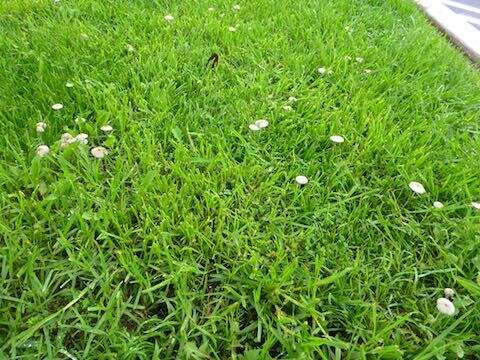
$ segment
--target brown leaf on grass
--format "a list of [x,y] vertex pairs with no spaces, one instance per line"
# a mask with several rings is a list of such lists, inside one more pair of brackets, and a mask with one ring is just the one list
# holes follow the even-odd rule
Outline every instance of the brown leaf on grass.
[[213,68],[218,65],[219,59],[219,55],[217,53],[213,53],[209,58],[206,65],[207,68],[210,64],[212,69]]

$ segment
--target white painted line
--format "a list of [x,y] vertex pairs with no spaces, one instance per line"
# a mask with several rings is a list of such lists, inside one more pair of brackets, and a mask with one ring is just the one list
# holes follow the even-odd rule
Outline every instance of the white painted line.
[[438,0],[416,0],[420,7],[422,7],[429,17],[443,29],[453,40],[455,42],[463,47],[471,58],[476,61],[480,60],[480,31],[472,25],[467,22],[463,15],[458,15]]
[[480,16],[480,8],[475,7],[458,2],[449,0],[443,0],[442,2],[446,5],[469,11],[476,13]]

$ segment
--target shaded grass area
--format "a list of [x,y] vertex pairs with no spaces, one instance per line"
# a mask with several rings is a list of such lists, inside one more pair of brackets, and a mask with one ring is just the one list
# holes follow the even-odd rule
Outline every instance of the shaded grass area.
[[[227,1],[117,1],[65,0],[56,5],[48,1],[12,0],[0,3],[0,118],[2,125],[0,168],[0,338],[1,350],[7,358],[20,358],[135,359],[267,359],[271,358],[352,359],[456,357],[462,351],[472,359],[480,353],[479,328],[480,215],[469,204],[480,198],[480,75],[433,29],[408,1],[260,1],[240,3],[239,12]],[[107,146],[110,155],[101,160],[91,158],[88,147],[74,145],[62,150],[58,142],[62,133],[88,133],[90,144]],[[438,315],[435,305],[445,287],[454,287],[457,316],[450,318]],[[423,182],[428,194],[415,197],[407,186],[411,180]],[[269,128],[252,133],[247,125],[260,118],[269,119]],[[204,65],[213,52],[219,53],[219,64],[213,71]],[[42,159],[34,155],[39,144],[50,145],[50,154]],[[292,181],[298,174],[310,177],[308,185],[300,188]],[[347,142],[335,146],[328,140],[331,134],[342,134]],[[35,125],[39,120],[49,124],[45,133],[36,134]],[[106,122],[115,128],[111,135],[99,131]],[[436,199],[447,205],[439,211],[431,207]],[[319,76],[317,67],[325,67],[333,72]],[[52,103],[63,103],[63,110],[52,111]],[[172,23],[164,20],[166,14],[174,15]]]

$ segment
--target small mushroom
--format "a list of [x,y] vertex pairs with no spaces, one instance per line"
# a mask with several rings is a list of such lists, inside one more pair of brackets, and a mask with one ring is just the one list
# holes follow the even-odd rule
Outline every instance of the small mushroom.
[[50,151],[49,147],[46,145],[39,145],[37,148],[36,152],[37,156],[41,157],[45,157]]
[[331,137],[330,135],[330,140],[334,143],[335,143],[339,144],[344,142],[345,140],[343,136],[339,135],[332,135]]
[[108,154],[108,150],[105,148],[101,146],[99,146],[91,149],[91,154],[96,158],[100,159],[104,157]]
[[300,185],[306,185],[309,181],[307,177],[302,175],[300,175],[295,178],[296,183]]
[[437,308],[439,312],[445,315],[449,316],[453,316],[455,313],[455,307],[454,305],[449,299],[445,298],[441,298],[437,299]]
[[410,182],[409,185],[410,189],[417,194],[424,194],[426,191],[424,187],[421,183],[414,181],[412,182]]
[[262,129],[266,128],[269,124],[268,120],[264,119],[260,119],[258,120],[253,124],[255,125],[261,129]]
[[44,122],[38,122],[36,125],[36,132],[39,133],[43,133],[45,130],[47,126],[48,125]]

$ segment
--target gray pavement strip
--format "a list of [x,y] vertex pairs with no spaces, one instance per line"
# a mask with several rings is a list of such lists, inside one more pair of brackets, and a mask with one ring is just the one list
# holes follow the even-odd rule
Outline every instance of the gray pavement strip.
[[460,8],[458,8],[448,4],[446,6],[456,13],[462,15],[470,16],[474,18],[478,18],[480,21],[480,13],[475,12]]
[[[475,62],[480,62],[480,0],[415,0],[418,4],[437,27],[446,33],[452,41],[463,48],[468,56]],[[479,11],[474,11],[479,8]]]
[[453,1],[462,4],[478,8],[480,9],[480,0],[451,0]]

